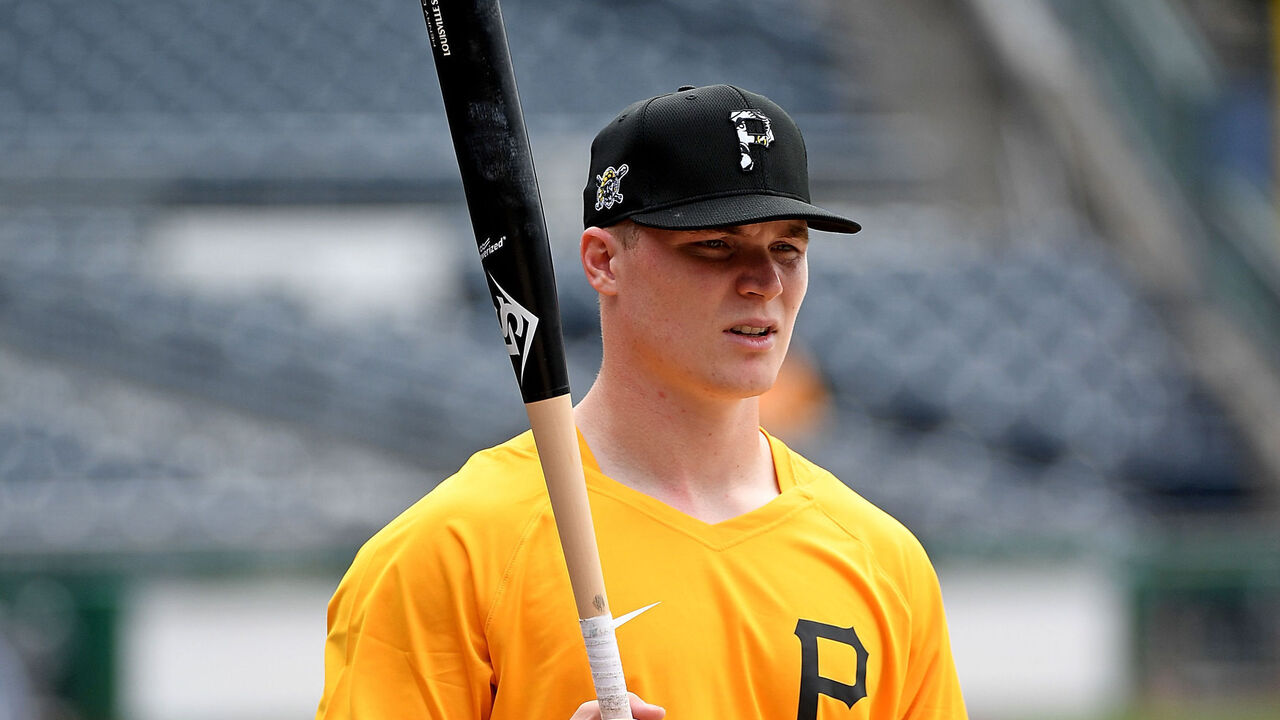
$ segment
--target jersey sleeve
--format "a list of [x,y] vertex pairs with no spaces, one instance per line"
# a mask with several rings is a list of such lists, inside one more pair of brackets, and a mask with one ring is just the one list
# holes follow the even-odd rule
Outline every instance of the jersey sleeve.
[[491,710],[493,675],[483,628],[484,620],[466,564],[466,551],[449,532],[431,532],[428,538],[417,537],[394,524],[381,532],[362,548],[333,596],[328,609],[328,631],[324,655],[325,685],[316,720],[380,720],[385,718],[451,720],[488,718]]
[[910,645],[907,671],[902,690],[903,719],[963,720],[967,715],[954,662],[939,582],[936,573],[923,548],[918,543],[913,545],[909,554],[911,584],[909,589],[911,610]]

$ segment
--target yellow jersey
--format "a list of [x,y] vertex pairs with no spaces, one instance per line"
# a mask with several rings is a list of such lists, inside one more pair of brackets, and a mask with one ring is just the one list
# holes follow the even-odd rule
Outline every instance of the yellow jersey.
[[[666,708],[668,720],[965,718],[936,574],[921,545],[908,530],[831,475],[769,436],[780,494],[762,507],[718,524],[707,524],[603,475],[584,442],[581,446],[609,601],[617,617],[648,607],[629,618],[616,631],[629,691]],[[571,589],[531,434],[481,452],[364,544],[329,605],[324,688],[317,720],[430,718],[440,720],[564,720],[594,695]]]

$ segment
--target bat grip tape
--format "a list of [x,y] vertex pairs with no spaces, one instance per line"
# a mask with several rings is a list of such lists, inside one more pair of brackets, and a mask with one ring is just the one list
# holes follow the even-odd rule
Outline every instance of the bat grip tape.
[[586,648],[593,681],[601,711],[601,717],[605,720],[630,720],[632,716],[620,655],[614,631],[613,619],[607,615],[579,620]]

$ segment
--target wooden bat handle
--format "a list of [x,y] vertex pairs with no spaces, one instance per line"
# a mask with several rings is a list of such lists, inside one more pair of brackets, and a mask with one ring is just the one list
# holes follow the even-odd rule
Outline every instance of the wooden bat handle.
[[576,602],[579,619],[610,615],[590,508],[570,395],[566,394],[545,400],[528,403],[526,407],[542,467]]
[[571,397],[567,394],[544,400],[527,403],[526,407],[538,452],[568,570],[603,720],[631,720],[630,706],[605,589],[594,528],[591,516]]

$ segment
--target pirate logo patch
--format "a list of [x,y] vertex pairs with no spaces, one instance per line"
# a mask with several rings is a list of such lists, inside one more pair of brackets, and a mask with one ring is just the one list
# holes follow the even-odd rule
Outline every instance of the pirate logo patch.
[[754,161],[750,152],[750,145],[757,145],[767,149],[774,140],[770,119],[758,110],[746,109],[730,113],[730,121],[735,125],[740,151],[740,169],[745,172],[749,172],[754,169]]
[[623,202],[624,197],[620,190],[620,182],[629,170],[628,164],[622,164],[616,168],[611,166],[605,169],[603,173],[596,176],[597,182],[597,193],[595,207],[596,212]]

